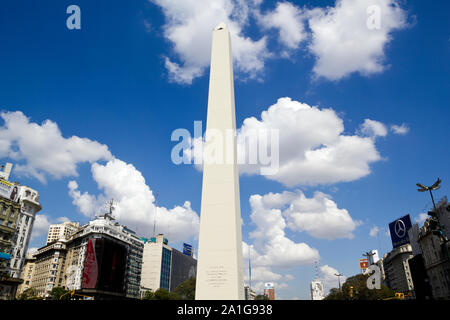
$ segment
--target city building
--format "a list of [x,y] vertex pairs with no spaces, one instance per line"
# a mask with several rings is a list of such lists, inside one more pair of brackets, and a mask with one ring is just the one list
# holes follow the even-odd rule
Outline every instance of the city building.
[[36,213],[41,210],[41,206],[39,202],[39,192],[26,186],[22,186],[17,182],[10,182],[9,180],[12,167],[12,163],[7,163],[0,172],[0,272],[6,273],[9,277],[19,279],[22,271],[30,239]]
[[155,291],[160,288],[172,291],[181,283],[190,278],[196,277],[197,266],[197,262],[192,256],[184,254],[168,245],[168,241],[162,233],[150,239],[143,239],[145,243],[144,248],[141,279],[141,284],[142,290],[148,290]]
[[272,283],[265,283],[264,288],[264,295],[266,295],[269,299],[270,300],[275,300],[275,293],[274,284]]
[[378,250],[374,249],[370,251],[368,257],[368,261],[369,265],[376,264],[379,260],[380,259],[378,254]]
[[40,204],[40,197],[38,191],[26,186],[19,186],[19,194],[18,201],[20,205],[20,210],[16,225],[16,232],[13,238],[12,245],[10,265],[10,270],[11,276],[17,278],[21,277],[22,270],[24,265],[34,222],[36,213],[40,211],[42,208]]
[[19,285],[18,289],[17,290],[16,297],[17,297],[32,286],[32,281],[34,276],[34,272],[36,263],[36,258],[35,254],[38,252],[34,252],[32,253],[27,253],[26,256],[24,265],[21,277],[22,277],[23,281],[23,283]]
[[418,224],[413,225],[408,232],[414,256],[410,261],[410,265],[414,283],[417,284],[416,295],[417,299],[450,299],[450,257],[449,253],[450,221],[450,205],[445,196],[436,206],[436,210],[429,212],[429,218],[426,219],[423,226],[419,228]]
[[65,288],[65,272],[67,249],[67,240],[61,239],[50,243],[38,249],[37,253],[35,255],[34,270],[32,275],[31,286],[35,291],[36,295],[42,297],[47,297],[54,287],[61,287]]
[[144,243],[133,231],[115,221],[111,214],[107,214],[98,217],[80,228],[67,242],[67,253],[65,270],[66,288],[70,290],[75,290],[80,294],[90,296],[96,299],[140,299],[141,268]]
[[255,300],[256,296],[256,295],[255,291],[248,286],[245,286],[244,288],[245,296],[245,300]]
[[78,231],[80,227],[78,222],[65,222],[64,223],[58,224],[54,224],[50,225],[46,244],[48,244],[51,242],[61,239],[69,239],[71,235],[72,235]]
[[12,275],[10,267],[13,249],[15,246],[15,240],[17,223],[20,213],[20,205],[17,201],[18,186],[0,178],[0,299],[5,300],[14,298],[17,290],[18,285],[22,282],[19,278]]
[[311,295],[311,299],[314,300],[323,300],[324,298],[324,288],[322,283],[320,280],[316,279],[316,280],[311,281],[310,285]]
[[408,260],[413,257],[411,245],[408,243],[395,248],[384,256],[383,261],[384,270],[385,276],[385,282],[388,287],[393,290],[400,293],[404,293],[406,295],[413,294],[414,287],[409,267]]

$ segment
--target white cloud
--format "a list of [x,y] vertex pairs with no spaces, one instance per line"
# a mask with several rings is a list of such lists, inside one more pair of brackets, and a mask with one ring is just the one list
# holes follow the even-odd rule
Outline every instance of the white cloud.
[[[269,132],[273,130],[279,130],[279,171],[275,174],[266,176],[266,178],[280,182],[287,186],[327,184],[356,180],[368,175],[370,171],[369,163],[382,160],[376,148],[374,137],[368,137],[356,135],[343,135],[344,129],[343,120],[331,109],[323,109],[293,100],[286,97],[280,99],[266,110],[261,113],[261,120],[254,117],[246,118],[238,133],[238,153],[248,153],[245,138],[251,136],[260,129]],[[259,173],[260,165],[242,165],[239,169],[240,173],[249,174]],[[265,154],[271,154],[270,150]]]
[[396,134],[401,135],[405,135],[409,132],[410,128],[405,124],[401,124],[403,125],[393,125],[391,126],[391,130]]
[[250,217],[252,221],[256,226],[256,229],[250,233],[250,238],[254,239],[254,249],[250,252],[254,258],[255,265],[266,266],[292,267],[304,264],[309,264],[318,259],[319,255],[318,251],[310,247],[305,243],[297,243],[288,238],[285,233],[286,223],[279,209],[274,209],[264,205],[264,197],[259,195],[251,195],[250,200],[251,212]]
[[424,213],[420,213],[418,217],[415,218],[415,222],[421,224],[423,224],[428,217],[428,214]]
[[[343,121],[333,109],[313,106],[293,100],[289,97],[279,98],[277,102],[261,113],[260,119],[253,117],[246,118],[241,127],[237,131],[237,145],[239,173],[245,175],[263,174],[267,179],[278,181],[286,186],[330,184],[357,180],[370,174],[370,164],[382,159],[375,145],[377,137],[388,135],[385,125],[378,121],[367,119],[356,131],[354,135],[344,134],[344,128]],[[183,151],[188,159],[200,164],[201,152],[194,149],[202,145],[205,137],[193,139],[189,142],[190,148]],[[274,169],[270,174],[264,174],[261,170],[269,168]],[[257,155],[256,162],[251,162],[249,154]],[[268,163],[264,163],[261,154],[266,155]],[[195,165],[196,169],[202,170],[202,165]],[[278,138],[272,136],[273,132],[277,132]]]
[[165,16],[165,23],[163,27],[164,36],[171,43],[174,54],[180,63],[174,61],[168,57],[165,58],[165,64],[171,80],[181,83],[190,84],[194,78],[201,76],[209,65],[210,59],[212,29],[222,21],[228,26],[232,40],[234,61],[237,71],[251,78],[257,77],[264,67],[264,59],[270,55],[267,50],[265,36],[256,41],[244,35],[243,29],[248,22],[248,16],[252,2],[240,1],[212,0],[187,0],[182,2],[175,0],[151,0],[161,8]]
[[370,137],[375,138],[379,136],[384,137],[388,134],[388,131],[385,125],[381,122],[369,119],[365,119],[362,125],[361,126],[361,132],[366,135]]
[[69,218],[65,217],[59,217],[53,220],[49,215],[43,214],[36,214],[35,219],[33,225],[31,236],[31,240],[35,240],[40,237],[48,234],[49,228],[51,224],[58,224],[62,223],[66,221],[70,221]]
[[264,14],[257,14],[258,21],[262,28],[266,30],[273,28],[278,30],[279,37],[278,41],[289,49],[298,49],[301,42],[307,39],[307,34],[304,28],[303,13],[301,9],[288,2],[279,2],[274,10]]
[[394,0],[336,0],[335,7],[317,8],[309,11],[309,24],[312,34],[312,40],[309,46],[310,52],[316,56],[316,63],[312,71],[317,75],[332,80],[338,80],[354,72],[364,75],[379,73],[385,69],[385,52],[386,46],[392,39],[392,32],[406,27],[406,14]]
[[40,125],[31,121],[21,112],[2,112],[0,116],[4,121],[4,125],[0,127],[0,157],[8,157],[17,162],[14,172],[30,175],[45,183],[48,176],[57,179],[70,176],[77,176],[77,165],[84,162],[88,162],[92,163],[101,160],[110,160],[112,156],[107,146],[86,138],[82,138],[75,136],[68,138],[63,137],[58,125],[50,120],[46,120]]
[[306,232],[313,237],[332,240],[340,238],[346,238],[350,239],[354,237],[353,232],[362,222],[353,220],[346,209],[339,209],[330,196],[320,192],[315,192],[313,198],[307,198],[302,191],[298,190],[294,192],[286,191],[276,194],[270,193],[259,198],[251,198],[251,203],[257,201],[259,206],[254,205],[252,208],[258,208],[262,214],[271,215],[272,219],[266,218],[267,228],[261,228],[258,231],[269,233],[268,229],[272,231],[277,229],[274,228],[275,223],[274,218],[278,214],[286,219],[287,224],[282,224],[286,221],[278,217],[280,228],[285,226],[294,231]]
[[153,229],[154,220],[156,214],[156,232],[165,234],[169,241],[176,242],[198,236],[199,218],[196,212],[192,210],[190,202],[186,201],[183,206],[176,206],[171,209],[156,206],[154,194],[147,184],[141,173],[132,165],[118,159],[112,159],[104,165],[94,163],[91,169],[93,178],[103,193],[96,195],[92,195],[86,192],[82,193],[78,190],[78,184],[74,181],[68,182],[69,194],[73,200],[73,204],[77,206],[82,213],[88,216],[105,212],[103,206],[106,200],[113,199],[115,209],[113,213],[116,219],[135,230],[141,235],[150,236]]
[[[246,78],[260,78],[264,68],[265,60],[270,57],[289,57],[292,52],[302,49],[299,44],[305,42],[307,48],[316,60],[313,70],[316,76],[333,80],[337,80],[355,72],[365,75],[382,72],[385,68],[385,52],[387,44],[391,41],[393,31],[406,28],[406,12],[400,8],[395,0],[337,0],[334,7],[303,9],[288,1],[278,2],[273,10],[261,11],[261,1],[227,0],[187,0],[182,2],[175,0],[149,0],[160,7],[165,17],[163,32],[164,36],[170,43],[173,58],[165,57],[165,65],[171,81],[190,85],[194,79],[203,75],[209,64],[211,40],[211,33],[214,27],[223,21],[228,25],[231,33],[236,75]],[[262,35],[257,41],[245,35],[246,27],[252,27],[252,21],[256,21]],[[278,35],[277,40],[281,46],[269,53],[267,43],[272,36],[271,29],[276,29]],[[309,28],[305,27],[307,21]]]
[[375,226],[374,226],[370,229],[369,234],[371,237],[375,237],[379,234],[380,230],[379,227]]
[[[320,267],[320,279],[322,282],[324,286],[325,295],[327,295],[328,294],[330,289],[333,288],[339,288],[339,280],[336,274],[340,274],[337,269],[334,268],[328,265],[324,265]],[[341,287],[344,282],[345,282],[346,278],[345,276],[340,276],[340,281]]]

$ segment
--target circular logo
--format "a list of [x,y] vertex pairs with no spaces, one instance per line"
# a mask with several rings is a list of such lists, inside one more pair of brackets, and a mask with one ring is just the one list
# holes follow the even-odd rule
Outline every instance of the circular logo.
[[396,237],[403,238],[406,234],[406,228],[405,224],[402,220],[397,220],[395,223],[394,228],[395,234],[398,236]]

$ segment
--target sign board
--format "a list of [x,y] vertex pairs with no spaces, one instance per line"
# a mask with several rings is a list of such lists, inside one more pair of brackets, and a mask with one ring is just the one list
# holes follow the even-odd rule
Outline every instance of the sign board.
[[1,196],[8,199],[9,200],[16,202],[18,201],[19,191],[20,187],[9,182],[5,180],[0,180],[0,196]]
[[188,244],[184,243],[183,244],[183,254],[187,255],[188,256],[192,256],[192,246]]
[[406,244],[410,242],[408,234],[408,230],[410,229],[412,225],[409,213],[408,215],[404,216],[389,224],[390,235],[392,240],[393,248],[396,248],[402,245]]
[[361,270],[366,269],[370,266],[369,265],[368,259],[361,259],[359,260],[360,268]]

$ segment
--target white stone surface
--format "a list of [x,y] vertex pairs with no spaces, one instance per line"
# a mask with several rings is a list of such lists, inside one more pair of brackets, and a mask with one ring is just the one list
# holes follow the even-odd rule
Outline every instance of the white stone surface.
[[[244,300],[244,292],[242,252],[242,240],[238,169],[237,165],[235,110],[233,74],[230,34],[225,24],[221,23],[213,30],[207,121],[206,137],[212,131],[220,131],[225,138],[231,129],[235,137],[228,143],[221,145],[225,162],[212,164],[204,161],[203,168],[203,179],[199,242],[196,291],[196,300]],[[203,150],[207,150],[209,145],[214,142],[207,139]]]

